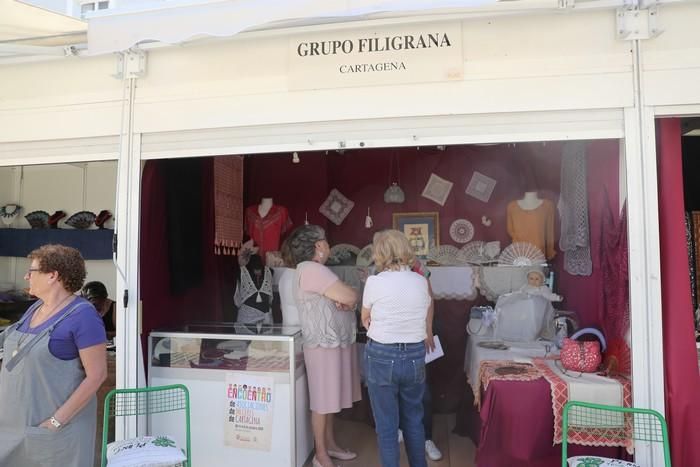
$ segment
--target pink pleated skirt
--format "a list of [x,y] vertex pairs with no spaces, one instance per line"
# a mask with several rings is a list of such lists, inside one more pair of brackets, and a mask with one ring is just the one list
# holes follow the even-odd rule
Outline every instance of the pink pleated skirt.
[[304,357],[307,374],[310,398],[310,410],[321,414],[338,413],[341,409],[352,407],[353,402],[361,400],[361,393],[359,367],[356,344],[347,347],[325,348],[324,347],[304,348]]

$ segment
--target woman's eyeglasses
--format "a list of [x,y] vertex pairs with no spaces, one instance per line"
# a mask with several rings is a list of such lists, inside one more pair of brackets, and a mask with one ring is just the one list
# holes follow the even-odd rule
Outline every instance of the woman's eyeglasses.
[[38,272],[42,271],[38,268],[29,268],[26,273],[27,276],[31,276],[33,272]]

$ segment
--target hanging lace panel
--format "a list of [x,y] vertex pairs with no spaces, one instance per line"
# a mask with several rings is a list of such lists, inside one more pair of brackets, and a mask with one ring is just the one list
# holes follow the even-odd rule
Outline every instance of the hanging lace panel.
[[564,253],[564,269],[572,275],[590,275],[592,271],[588,211],[588,200],[586,178],[585,142],[569,142],[564,145],[562,157],[560,197],[558,207],[561,223],[559,247]]

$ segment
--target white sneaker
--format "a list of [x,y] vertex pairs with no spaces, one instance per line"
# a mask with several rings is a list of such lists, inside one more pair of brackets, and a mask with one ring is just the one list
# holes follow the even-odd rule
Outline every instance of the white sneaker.
[[404,441],[403,434],[401,429],[399,429],[398,432],[398,442],[401,443]]
[[425,440],[425,451],[427,455],[430,460],[437,461],[441,460],[443,456],[441,451],[440,451],[432,440]]

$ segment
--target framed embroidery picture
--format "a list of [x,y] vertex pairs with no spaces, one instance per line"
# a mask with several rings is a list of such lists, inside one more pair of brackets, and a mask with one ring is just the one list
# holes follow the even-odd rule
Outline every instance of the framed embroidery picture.
[[408,240],[417,257],[425,260],[431,248],[435,248],[439,246],[439,216],[438,212],[406,212],[406,213],[393,213],[393,228],[404,233]]

